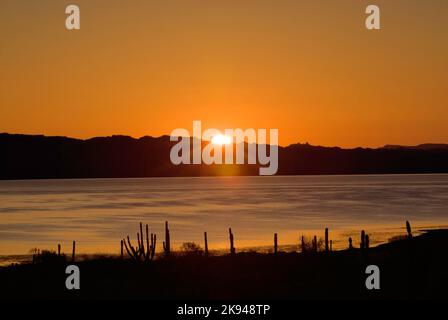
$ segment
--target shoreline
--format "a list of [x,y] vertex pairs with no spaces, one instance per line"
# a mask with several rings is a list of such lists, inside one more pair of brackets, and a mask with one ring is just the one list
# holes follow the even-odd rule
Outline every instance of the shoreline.
[[386,172],[382,173],[338,173],[330,174],[332,173],[324,174],[317,173],[301,174],[277,174],[268,176],[264,176],[255,174],[235,175],[195,175],[187,176],[189,175],[172,176],[168,175],[164,176],[152,176],[118,177],[96,177],[74,178],[34,178],[12,179],[6,179],[0,178],[0,182],[15,182],[38,181],[50,181],[54,180],[59,181],[74,181],[97,180],[133,180],[156,179],[187,179],[210,178],[227,178],[229,179],[234,178],[257,177],[264,178],[287,177],[342,177],[347,176],[351,177],[362,176],[425,176],[448,175],[448,171],[442,171],[440,172],[413,172],[405,173],[395,172],[390,173]]
[[[20,253],[18,254],[8,254],[0,255],[0,268],[8,267],[12,264],[28,264],[33,262],[33,253]],[[120,258],[120,254],[117,249],[116,252],[94,252],[88,253],[82,251],[76,254],[78,261],[83,261],[94,260],[99,258],[116,259]],[[270,254],[274,251],[273,245],[267,245],[249,246],[236,247],[236,253],[243,253]],[[406,230],[402,227],[391,227],[391,229],[401,229],[404,231],[398,232],[390,232],[388,237],[380,241],[375,240],[370,243],[370,248],[375,248],[392,242],[394,238],[398,238],[406,235]],[[436,231],[448,231],[448,226],[444,225],[439,226],[433,226],[417,227],[413,232],[414,236],[416,237]],[[300,243],[287,243],[278,245],[278,250],[284,253],[296,253],[300,254]],[[211,256],[226,256],[229,252],[229,247],[220,247],[218,248],[211,248],[209,251]],[[348,249],[348,241],[346,246],[337,246],[331,251],[336,252],[340,252]],[[181,255],[183,253],[179,245],[173,251],[173,253]],[[349,234],[344,234],[344,238],[340,234],[338,242],[349,238]],[[155,255],[157,258],[163,256],[163,252],[158,250]],[[51,251],[51,248],[42,248],[42,250],[47,250]],[[358,232],[353,232],[356,236],[360,231]],[[375,235],[375,233],[369,233],[369,235]],[[308,240],[312,241],[308,236]]]
[[[68,291],[64,288],[65,268],[70,263],[60,259],[51,259],[34,264],[25,264],[0,268],[0,281],[2,285],[0,296],[11,300],[27,298],[52,299],[118,299],[161,300],[184,299],[326,299],[334,300],[355,299],[423,299],[430,298],[447,299],[448,276],[445,268],[448,264],[448,257],[444,253],[448,244],[448,228],[428,231],[418,236],[398,240],[367,249],[356,249],[326,252],[289,253],[282,252],[268,254],[249,252],[207,257],[190,252],[182,255],[173,255],[145,263],[138,263],[129,259],[103,258],[75,262],[81,271],[81,290]],[[367,265],[377,265],[381,270],[381,290],[366,290],[364,283],[366,277],[365,270]]]

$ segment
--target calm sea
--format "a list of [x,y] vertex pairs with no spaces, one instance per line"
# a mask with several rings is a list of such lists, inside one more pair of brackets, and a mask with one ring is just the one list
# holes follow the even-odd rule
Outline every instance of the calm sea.
[[159,251],[164,234],[164,221],[169,220],[172,242],[175,248],[188,241],[193,241],[203,245],[203,232],[208,231],[209,248],[222,249],[228,248],[228,227],[233,229],[236,249],[255,247],[260,250],[269,249],[272,244],[273,234],[278,232],[279,242],[287,250],[293,250],[297,247],[300,235],[323,237],[325,227],[329,228],[335,249],[347,247],[347,237],[352,236],[356,245],[362,228],[370,234],[371,243],[376,244],[386,241],[393,235],[404,233],[405,220],[410,221],[415,231],[419,229],[448,226],[448,174],[428,175],[382,175],[312,176],[232,177],[161,178],[12,181],[0,181],[0,255],[21,254],[27,253],[31,248],[56,249],[58,243],[62,244],[62,251],[70,252],[71,240],[76,240],[78,253],[119,253],[121,239],[129,234],[135,240],[140,221],[149,225],[151,231],[157,234]]

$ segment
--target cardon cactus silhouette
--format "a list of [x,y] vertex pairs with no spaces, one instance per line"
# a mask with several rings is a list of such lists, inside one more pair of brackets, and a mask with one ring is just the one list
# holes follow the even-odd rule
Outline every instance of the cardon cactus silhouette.
[[129,236],[126,237],[126,241],[124,238],[121,243],[124,244],[126,251],[130,258],[136,261],[147,261],[145,262],[151,261],[154,259],[156,244],[156,235],[151,233],[149,241],[149,229],[146,223],[146,250],[144,245],[143,230],[142,223],[140,223],[140,233],[137,233],[137,247],[132,246]]
[[360,249],[364,249],[365,247],[365,232],[363,229],[361,232],[360,247]]
[[229,232],[230,248],[230,254],[235,254],[234,242],[234,238],[231,228],[229,228]]
[[278,240],[277,233],[275,233],[274,236],[274,254],[277,254],[278,250]]
[[410,239],[412,239],[412,233],[411,226],[409,222],[410,221],[406,221],[406,227],[409,240]]
[[163,246],[165,254],[165,256],[169,256],[171,251],[170,242],[170,233],[168,225],[168,221],[166,221],[165,224],[165,241],[163,242]]
[[77,242],[73,241],[72,248],[72,262],[75,262],[75,255],[76,243]]
[[353,249],[353,241],[351,237],[350,236],[348,242],[349,240],[349,249]]
[[329,243],[328,228],[325,228],[325,252],[329,252]]
[[208,256],[208,243],[207,236],[207,232],[204,232],[204,242],[205,256]]

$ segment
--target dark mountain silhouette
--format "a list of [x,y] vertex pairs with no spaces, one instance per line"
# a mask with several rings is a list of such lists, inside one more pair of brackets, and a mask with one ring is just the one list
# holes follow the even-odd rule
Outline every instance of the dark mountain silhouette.
[[[0,179],[86,178],[143,177],[172,176],[252,175],[258,175],[258,165],[173,165],[170,160],[170,149],[177,142],[171,142],[168,135],[156,138],[147,136],[137,139],[126,136],[98,137],[84,140],[62,137],[48,137],[41,135],[22,135],[2,133],[0,137]],[[368,174],[391,173],[448,173],[448,144],[426,144],[412,147],[388,146],[376,149],[364,148],[344,149],[337,147],[324,147],[305,144],[295,144],[279,148],[279,168],[277,174],[282,175],[309,174]]]
[[428,150],[447,149],[448,149],[448,144],[434,144],[429,143],[425,144],[421,144],[416,146],[410,146],[390,145],[386,145],[382,148],[387,149],[411,149]]

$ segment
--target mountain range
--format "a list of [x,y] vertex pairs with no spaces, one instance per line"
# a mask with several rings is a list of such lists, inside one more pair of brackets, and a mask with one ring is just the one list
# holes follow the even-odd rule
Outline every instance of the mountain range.
[[[260,165],[173,165],[170,160],[170,149],[176,142],[170,141],[170,136],[153,137],[147,136],[136,139],[128,136],[97,137],[84,140],[65,137],[0,133],[0,179],[39,179],[62,178],[104,178],[137,177],[238,175],[258,175]],[[448,173],[448,144],[424,144],[413,146],[386,145],[380,148],[361,148],[345,149],[337,147],[325,147],[299,143],[279,148],[279,162],[278,175],[339,174],[394,174],[417,173]]]

